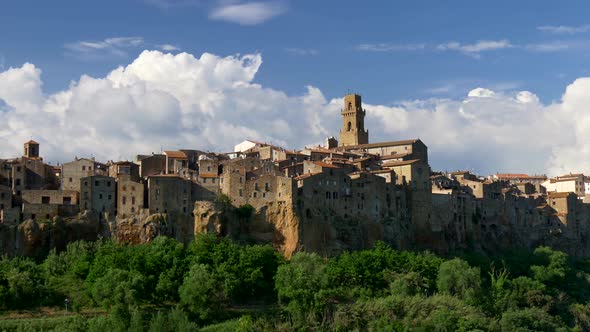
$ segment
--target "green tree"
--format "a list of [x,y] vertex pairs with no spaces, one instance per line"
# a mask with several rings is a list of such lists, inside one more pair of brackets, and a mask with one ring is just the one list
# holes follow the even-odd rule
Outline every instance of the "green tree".
[[299,252],[292,257],[290,262],[279,267],[275,279],[275,286],[278,292],[279,302],[287,304],[287,310],[297,319],[304,320],[309,314],[314,315],[322,312],[326,303],[321,300],[320,294],[322,289],[326,288],[327,284],[324,272],[326,265],[322,258],[316,254],[312,253]]
[[206,265],[202,264],[194,264],[184,279],[183,285],[179,289],[181,305],[198,318],[203,321],[208,321],[218,317],[222,312],[224,305],[225,299],[222,288],[216,280],[215,276],[209,271]]
[[106,308],[119,304],[128,306],[140,303],[141,294],[144,292],[144,280],[143,276],[136,272],[131,272],[115,268],[111,268],[106,271],[106,273],[95,282],[92,287],[92,296],[96,303]]
[[481,280],[479,268],[469,266],[468,263],[458,258],[457,258],[444,262],[440,266],[437,281],[437,287],[440,293],[457,296],[471,304],[477,302],[477,297],[480,293],[481,287]]

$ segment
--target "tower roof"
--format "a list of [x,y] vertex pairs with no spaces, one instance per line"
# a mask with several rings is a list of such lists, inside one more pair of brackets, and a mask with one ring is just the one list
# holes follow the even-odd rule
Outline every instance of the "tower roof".
[[25,144],[35,144],[39,145],[39,143],[33,140],[28,140],[30,141],[25,142]]

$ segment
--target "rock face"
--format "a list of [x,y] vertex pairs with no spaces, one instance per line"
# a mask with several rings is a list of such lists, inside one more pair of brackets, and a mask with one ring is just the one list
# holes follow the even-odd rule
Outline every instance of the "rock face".
[[298,251],[310,251],[325,256],[334,256],[346,250],[359,250],[369,248],[377,241],[382,241],[398,249],[417,249],[416,234],[424,238],[422,242],[432,244],[426,248],[442,254],[463,250],[475,251],[492,254],[511,248],[533,249],[541,245],[549,246],[575,256],[590,257],[590,239],[576,228],[550,226],[531,233],[527,219],[515,219],[509,209],[486,219],[473,217],[461,223],[453,222],[454,216],[442,207],[433,209],[433,219],[438,219],[436,232],[421,233],[414,228],[408,214],[384,217],[379,220],[369,217],[363,219],[338,217],[328,208],[316,208],[302,212],[295,206],[281,202],[273,202],[260,206],[248,215],[231,206],[208,201],[196,201],[192,215],[150,214],[145,210],[132,217],[120,219],[101,219],[94,213],[84,213],[72,218],[55,217],[52,221],[43,222],[27,220],[18,225],[0,224],[0,251],[10,256],[44,257],[52,248],[64,250],[68,243],[79,240],[94,241],[100,238],[112,238],[121,243],[137,244],[150,242],[159,235],[165,235],[186,243],[194,239],[195,234],[208,233],[230,238],[247,243],[271,244],[288,258]]
[[362,220],[336,218],[327,211],[314,211],[313,216],[304,216],[296,207],[275,202],[265,205],[254,211],[250,217],[240,219],[232,209],[222,208],[210,202],[196,202],[194,211],[195,219],[195,233],[210,233],[260,243],[269,243],[288,257],[299,251],[311,251],[327,256],[335,255],[345,250],[359,250],[371,247],[375,241],[381,240],[397,248],[411,248],[412,231],[408,221],[389,218],[379,221],[368,219]]
[[31,220],[25,220],[22,224],[16,225],[0,224],[0,246],[2,253],[11,256],[19,256],[38,257],[43,255],[53,248],[60,250],[64,249],[68,243],[77,240],[94,241],[101,237],[106,237],[110,236],[107,221],[100,221],[95,214],[84,213],[75,218],[66,218],[56,217],[52,220],[47,222],[42,222]]

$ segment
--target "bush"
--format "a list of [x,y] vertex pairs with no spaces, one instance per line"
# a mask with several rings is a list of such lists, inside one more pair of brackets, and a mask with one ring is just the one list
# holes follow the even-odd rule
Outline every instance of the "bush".
[[440,266],[437,281],[437,287],[440,293],[456,296],[470,303],[475,303],[478,301],[477,296],[480,295],[481,285],[480,268],[471,268],[468,263],[460,259],[457,258],[444,262]]

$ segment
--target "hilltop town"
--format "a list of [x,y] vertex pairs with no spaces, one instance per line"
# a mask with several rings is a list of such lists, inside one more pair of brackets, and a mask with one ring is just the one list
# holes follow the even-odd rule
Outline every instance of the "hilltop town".
[[491,253],[510,248],[532,248],[542,245],[549,245],[577,256],[590,256],[590,212],[590,180],[582,174],[568,174],[549,179],[543,175],[511,174],[476,175],[466,171],[438,172],[429,166],[427,145],[419,139],[371,143],[364,124],[365,114],[359,94],[345,95],[341,113],[342,125],[338,138],[328,137],[324,146],[306,147],[297,151],[262,142],[247,140],[236,145],[232,153],[215,153],[188,149],[138,156],[132,161],[98,161],[93,158],[78,158],[58,166],[46,164],[41,156],[42,146],[33,140],[24,143],[23,157],[0,160],[0,248],[7,254],[34,256],[53,248],[63,248],[68,242],[109,237],[121,242],[136,243],[148,242],[160,234],[188,242],[197,233],[207,232],[239,239],[251,243],[271,243],[288,257],[301,249],[329,256],[348,250],[368,248],[379,239],[399,249],[429,249],[443,254],[465,249]]

